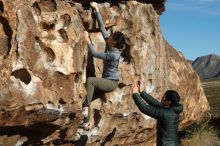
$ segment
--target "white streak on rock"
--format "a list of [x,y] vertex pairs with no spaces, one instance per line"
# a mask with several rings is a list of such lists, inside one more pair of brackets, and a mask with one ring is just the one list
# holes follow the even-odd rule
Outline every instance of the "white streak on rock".
[[22,146],[24,143],[25,142],[28,140],[26,137],[22,137],[20,140],[19,139],[15,145],[16,146]]
[[115,99],[114,101],[118,103],[121,103],[122,102],[122,98],[124,94],[125,93],[121,90],[117,90],[114,92],[115,96],[114,95]]
[[147,122],[148,120],[153,119],[153,118],[149,116],[142,113],[142,115]]
[[152,84],[145,87],[146,94],[147,93],[151,93],[155,88],[156,87]]

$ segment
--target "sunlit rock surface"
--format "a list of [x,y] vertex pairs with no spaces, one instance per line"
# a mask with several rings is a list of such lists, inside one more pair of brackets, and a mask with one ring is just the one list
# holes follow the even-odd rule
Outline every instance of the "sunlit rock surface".
[[[103,3],[99,4],[100,10],[106,27],[109,32],[119,30],[126,34],[128,43],[132,49],[133,63],[129,64],[124,63],[122,57],[120,61],[120,82],[118,87],[114,92],[105,94],[100,92],[94,95],[99,98],[92,102],[93,113],[93,117],[91,122],[94,128],[89,131],[85,131],[79,140],[77,133],[79,124],[82,119],[81,110],[81,106],[86,94],[84,85],[86,77],[93,76],[101,77],[103,64],[101,60],[91,58],[87,51],[87,46],[83,38],[83,30],[88,30],[92,41],[98,51],[104,51],[105,44],[94,18],[92,11],[85,2],[77,3],[73,1],[43,0],[24,0],[20,1],[8,0],[2,0],[0,2],[1,20],[0,31],[1,35],[0,40],[0,127],[0,141],[7,145],[24,144],[28,145],[32,144],[39,145],[70,145],[74,144],[101,145],[153,145],[155,142],[155,120],[143,114],[138,110],[131,97],[131,88],[130,84],[136,81],[141,81],[141,88],[155,97],[159,100],[167,89],[172,89],[177,90],[181,96],[181,101],[184,105],[184,111],[181,115],[180,128],[187,126],[202,117],[204,112],[209,109],[208,104],[198,77],[190,65],[184,58],[182,54],[177,52],[169,44],[165,42],[160,29],[158,10],[155,6],[155,0],[151,5],[151,2],[129,1],[121,3]],[[163,4],[158,1],[158,5]]]

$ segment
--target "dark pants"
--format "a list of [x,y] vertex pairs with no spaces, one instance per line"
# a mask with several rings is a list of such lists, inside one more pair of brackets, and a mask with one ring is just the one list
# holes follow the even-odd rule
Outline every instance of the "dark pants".
[[[113,91],[117,88],[118,84],[118,81],[106,79],[105,78],[89,77],[87,80],[86,85],[87,95],[86,102],[86,106],[90,106],[93,96],[95,88],[96,89],[100,90],[104,92],[109,92]],[[90,115],[90,110],[91,111],[89,107],[89,115]],[[88,118],[89,120],[90,118],[90,116]]]

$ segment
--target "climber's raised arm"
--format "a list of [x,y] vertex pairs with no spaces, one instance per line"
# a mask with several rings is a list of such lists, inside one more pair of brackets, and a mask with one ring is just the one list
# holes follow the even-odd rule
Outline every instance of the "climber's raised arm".
[[105,60],[110,60],[108,61],[114,60],[118,58],[117,54],[110,52],[104,53],[106,52],[97,52],[97,51],[93,45],[92,44],[90,40],[89,35],[87,31],[84,31],[84,39],[86,40],[90,53],[91,51],[92,56],[97,58]]
[[149,94],[148,95],[145,91],[141,91],[143,92],[140,92],[140,95],[144,101],[148,103],[149,105],[154,106],[161,106],[161,103]]
[[110,35],[107,31],[103,22],[101,14],[100,15],[98,4],[96,2],[92,2],[90,3],[91,7],[95,9],[96,18],[98,22],[99,27],[104,39],[107,40],[108,39]]
[[140,81],[139,83],[134,83],[133,86],[133,92],[137,92],[140,93],[140,97],[147,103],[152,106],[156,106],[160,107],[161,105],[161,103],[149,94],[148,94],[144,91],[140,92],[140,85],[141,87],[140,83],[141,85]]

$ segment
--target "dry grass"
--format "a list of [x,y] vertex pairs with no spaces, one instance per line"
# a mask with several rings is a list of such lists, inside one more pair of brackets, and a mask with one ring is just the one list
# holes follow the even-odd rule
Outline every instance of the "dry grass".
[[[207,122],[203,121],[199,122],[201,123],[195,124],[184,130],[185,134],[185,138],[181,140],[181,146],[220,146],[220,140],[218,136],[218,132],[216,127],[216,129],[212,126],[210,125],[211,121]],[[211,108],[210,112],[212,117],[215,118],[219,118],[220,116],[220,78],[212,78],[214,79],[210,79],[202,81],[205,92]]]
[[219,107],[220,103],[220,78],[212,78],[214,79],[210,79],[202,81],[204,90],[211,108],[210,111],[210,112],[212,116],[217,118],[220,117],[220,105]]
[[220,146],[220,139],[218,137],[217,131],[211,126],[206,122],[201,122],[198,124],[196,124],[190,127],[185,130],[186,132],[186,136],[185,138],[181,140],[181,146]]

